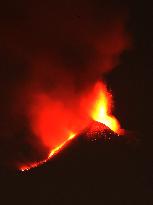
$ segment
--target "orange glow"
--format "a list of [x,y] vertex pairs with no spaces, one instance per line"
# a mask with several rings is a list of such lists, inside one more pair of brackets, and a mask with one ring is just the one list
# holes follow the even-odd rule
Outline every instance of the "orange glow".
[[20,167],[20,170],[23,171],[36,167],[44,163],[51,158],[56,154],[71,140],[79,133],[89,124],[91,120],[94,120],[102,123],[109,127],[112,130],[117,133],[119,133],[120,127],[119,123],[116,118],[112,114],[112,95],[108,91],[106,85],[98,81],[91,92],[84,93],[79,99],[77,107],[75,102],[75,107],[66,107],[65,104],[55,102],[51,100],[47,97],[41,96],[41,99],[38,99],[38,107],[34,106],[35,115],[32,126],[33,126],[35,134],[41,138],[45,145],[49,147],[51,151],[48,155],[47,159],[25,166]]
[[91,116],[93,120],[100,122],[104,124],[109,127],[109,128],[115,132],[118,132],[120,127],[119,123],[115,117],[110,114],[112,106],[112,101],[111,96],[106,89],[106,87],[100,83],[97,83],[95,87],[95,91],[96,99],[91,110]]

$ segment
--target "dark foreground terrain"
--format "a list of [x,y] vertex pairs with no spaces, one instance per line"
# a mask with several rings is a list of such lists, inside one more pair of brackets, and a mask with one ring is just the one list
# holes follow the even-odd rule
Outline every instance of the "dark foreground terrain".
[[118,205],[138,205],[142,204],[146,205],[153,204],[153,171],[149,153],[145,148],[143,142],[137,140],[133,137],[123,136],[119,136],[114,133],[104,126],[99,124],[98,125],[92,124],[87,130],[69,143],[62,151],[44,165],[26,172],[17,172],[1,169],[1,181],[0,204],[34,204],[47,204],[56,205],[60,204],[83,205],[89,204],[94,205],[105,205],[109,204]]

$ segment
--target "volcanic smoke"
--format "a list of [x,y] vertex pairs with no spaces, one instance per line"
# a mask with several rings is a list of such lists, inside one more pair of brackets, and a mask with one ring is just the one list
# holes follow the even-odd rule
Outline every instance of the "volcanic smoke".
[[[1,36],[3,43],[3,47],[10,62],[11,72],[16,73],[15,81],[11,75],[8,85],[10,89],[8,93],[4,98],[9,102],[6,108],[5,118],[13,122],[12,126],[2,129],[1,134],[9,136],[16,141],[14,148],[14,158],[11,159],[12,153],[9,161],[15,161],[16,166],[23,170],[34,167],[44,162],[55,154],[70,140],[76,136],[89,125],[92,120],[103,123],[116,133],[120,133],[120,125],[118,121],[112,114],[114,105],[112,95],[108,89],[106,83],[102,80],[105,74],[109,72],[119,64],[120,56],[129,46],[129,38],[126,31],[126,15],[120,7],[115,7],[103,2],[101,6],[87,1],[75,1],[68,5],[63,3],[59,8],[59,4],[49,2],[40,6],[30,3],[24,11],[29,17],[16,23],[16,19],[5,22]],[[24,154],[23,148],[25,144],[29,144],[31,148],[35,147],[39,156],[31,157],[27,150]],[[16,136],[20,136],[20,143],[17,142]],[[48,152],[47,159],[43,160]],[[39,163],[30,163],[35,160]],[[25,126],[23,130],[23,123]]]

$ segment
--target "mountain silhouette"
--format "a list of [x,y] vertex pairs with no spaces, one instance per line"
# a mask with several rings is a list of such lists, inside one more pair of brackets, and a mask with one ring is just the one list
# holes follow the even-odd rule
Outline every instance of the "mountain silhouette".
[[67,204],[78,205],[90,204],[95,205],[120,204],[124,205],[139,204],[152,204],[152,187],[150,187],[147,166],[148,166],[141,143],[133,138],[128,136],[121,136],[115,133],[103,124],[96,122],[92,122],[85,130],[72,140],[59,152],[55,156],[39,167],[23,172],[18,172],[8,176],[7,181],[3,179],[3,189],[1,195],[6,204],[12,203],[29,204],[44,204],[63,205]]

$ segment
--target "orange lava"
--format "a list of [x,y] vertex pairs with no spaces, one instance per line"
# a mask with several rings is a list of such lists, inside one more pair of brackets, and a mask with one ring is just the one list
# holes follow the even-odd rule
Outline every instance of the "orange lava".
[[75,133],[71,132],[67,140],[66,139],[63,143],[56,147],[52,150],[51,151],[48,157],[49,158],[50,158],[58,152],[59,152],[62,147],[69,141],[73,139],[76,135]]
[[118,120],[112,115],[111,116],[112,106],[112,97],[108,91],[107,92],[106,87],[99,82],[98,82],[95,87],[94,91],[95,95],[95,100],[93,104],[93,106],[90,113],[93,120],[100,122],[104,124],[110,128],[112,130],[117,133],[119,131],[120,127]]
[[[43,134],[43,140],[46,132],[47,136],[46,145],[49,141],[49,136],[54,136],[54,132],[56,135],[61,135],[63,129],[63,138],[53,139],[54,145],[50,152],[45,160],[28,165],[18,168],[22,171],[28,170],[32,168],[36,167],[44,163],[51,158],[56,154],[71,140],[83,129],[84,129],[91,120],[91,119],[102,123],[109,127],[112,130],[117,133],[119,133],[120,127],[118,120],[112,115],[112,106],[113,108],[112,95],[108,91],[106,85],[100,82],[97,82],[92,91],[85,94],[80,98],[79,108],[72,109],[72,114],[69,109],[67,114],[66,111],[68,110],[64,110],[60,113],[61,106],[58,110],[54,109],[54,106],[50,106],[47,100],[47,106],[41,110],[39,110],[40,114],[36,128],[39,128],[41,134]],[[57,128],[55,123],[58,115],[58,121]],[[49,116],[51,107],[53,107],[53,111]],[[50,124],[53,123],[53,129],[50,129]],[[76,116],[72,115],[77,109]],[[73,125],[73,123],[75,128],[73,131]],[[55,121],[51,120],[53,117]],[[72,131],[67,131],[71,129]],[[47,127],[47,131],[45,130]],[[60,130],[58,133],[58,129]],[[67,115],[65,115],[68,114],[68,118]],[[66,120],[66,125],[65,123]],[[58,142],[59,139],[59,144]],[[57,110],[57,114],[56,113]]]

